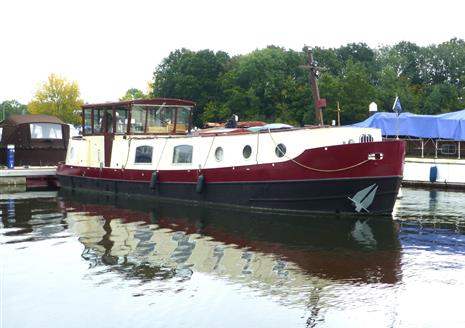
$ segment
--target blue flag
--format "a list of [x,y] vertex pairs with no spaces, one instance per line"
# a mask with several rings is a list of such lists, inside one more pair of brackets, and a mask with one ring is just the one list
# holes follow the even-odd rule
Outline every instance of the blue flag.
[[393,105],[393,106],[392,110],[396,112],[398,114],[403,111],[402,110],[402,109],[399,97],[397,96],[396,95],[395,101]]

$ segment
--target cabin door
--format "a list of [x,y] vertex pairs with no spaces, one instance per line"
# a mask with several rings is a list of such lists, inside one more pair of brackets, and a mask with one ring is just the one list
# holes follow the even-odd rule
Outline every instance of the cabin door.
[[105,133],[104,136],[104,157],[105,167],[109,167],[111,163],[112,149],[114,134],[112,133]]
[[111,163],[112,151],[113,142],[114,138],[114,130],[115,120],[113,119],[114,115],[114,111],[111,109],[106,109],[105,115],[104,130],[104,163],[105,167],[109,167]]

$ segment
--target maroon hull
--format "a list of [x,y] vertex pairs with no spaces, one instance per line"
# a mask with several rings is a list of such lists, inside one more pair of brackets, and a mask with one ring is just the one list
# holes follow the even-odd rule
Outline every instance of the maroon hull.
[[[373,213],[391,213],[402,177],[405,144],[403,141],[389,141],[332,146],[308,150],[293,160],[279,163],[196,170],[161,170],[157,172],[156,181],[151,183],[153,170],[138,170],[83,167],[60,165],[57,172],[62,187],[132,194],[137,194],[188,201],[225,204],[278,210],[330,212],[341,212],[354,213],[354,207],[350,199],[358,192],[372,185],[376,186],[376,196],[369,211]],[[199,189],[199,176],[203,176],[204,182]]]

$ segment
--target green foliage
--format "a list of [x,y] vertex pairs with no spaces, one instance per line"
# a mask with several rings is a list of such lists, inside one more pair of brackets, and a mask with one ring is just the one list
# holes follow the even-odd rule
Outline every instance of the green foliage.
[[209,50],[203,50],[195,52],[185,49],[173,51],[156,69],[154,75],[153,96],[160,97],[178,98],[192,100],[197,103],[197,110],[194,116],[194,123],[201,125],[201,119],[204,108],[210,102],[222,99],[222,92],[219,80],[226,71],[231,58],[225,52],[219,52],[215,53]]
[[120,99],[121,101],[128,100],[132,100],[149,98],[149,95],[144,94],[142,91],[136,88],[131,88],[127,90],[126,94],[122,97]]
[[[185,49],[177,50],[171,53],[154,72],[153,96],[172,97],[194,100],[198,104],[194,122],[199,126],[210,121],[224,122],[233,114],[237,114],[241,120],[262,120],[268,122],[282,122],[296,125],[313,124],[313,102],[308,79],[306,47],[300,52],[272,46],[248,54],[231,57],[226,53],[207,50],[195,52]],[[328,106],[324,111],[325,124],[335,120],[337,115],[335,111],[338,101],[343,111],[341,115],[342,124],[349,124],[365,119],[368,114],[368,104],[375,100],[379,111],[391,111],[395,95],[400,97],[404,111],[433,114],[452,111],[465,107],[465,42],[459,38],[441,44],[422,47],[410,42],[403,41],[395,45],[372,49],[362,43],[353,43],[335,49],[313,48],[314,57],[321,68],[319,82],[321,97],[327,99]]]
[[33,114],[43,114],[55,116],[67,123],[76,124],[82,123],[79,115],[80,109],[84,102],[79,98],[80,94],[79,87],[76,82],[69,82],[64,78],[52,74],[48,77],[48,81],[43,83],[36,92],[34,98],[28,105],[28,111]]
[[3,120],[11,115],[21,115],[28,114],[27,107],[26,105],[22,104],[15,100],[6,100],[8,101],[3,101],[0,105],[0,110],[1,120]]

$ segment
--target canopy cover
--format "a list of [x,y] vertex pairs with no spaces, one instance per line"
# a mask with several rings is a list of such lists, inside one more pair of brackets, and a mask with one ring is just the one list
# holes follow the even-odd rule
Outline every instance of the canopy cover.
[[436,115],[423,115],[413,114],[408,112],[402,113],[396,119],[396,113],[384,112],[379,112],[373,115],[364,121],[354,124],[354,126],[380,128],[383,136],[407,136],[421,138],[451,139],[456,140],[465,140],[465,109],[459,111]]

